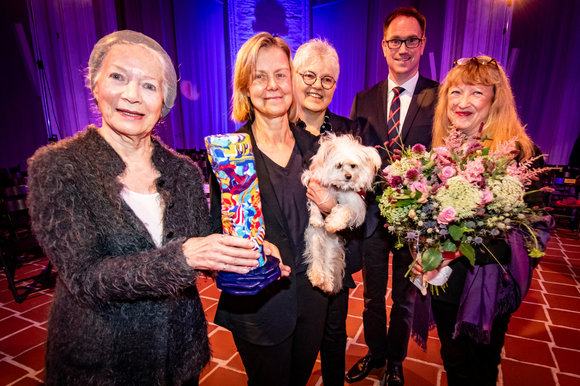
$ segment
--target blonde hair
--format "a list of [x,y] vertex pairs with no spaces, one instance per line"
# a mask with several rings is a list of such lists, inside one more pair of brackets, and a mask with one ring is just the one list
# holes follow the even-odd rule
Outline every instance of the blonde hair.
[[501,66],[492,58],[485,56],[478,56],[454,67],[449,72],[444,82],[440,85],[437,105],[434,118],[432,148],[444,145],[443,140],[447,135],[451,124],[447,115],[449,89],[462,83],[471,85],[480,84],[493,87],[494,93],[488,117],[484,124],[481,136],[490,138],[485,144],[493,149],[500,143],[516,137],[520,148],[520,159],[530,158],[535,153],[535,145],[526,133],[524,127],[518,118],[513,95],[507,76]]
[[[273,36],[267,32],[262,32],[255,35],[244,43],[237,54],[236,59],[233,84],[232,107],[232,118],[239,122],[253,121],[255,117],[254,108],[249,97],[249,87],[253,79],[256,68],[257,58],[260,48],[278,47],[287,55],[291,77],[293,74],[293,69],[291,55],[291,51],[287,43],[281,38],[277,36]],[[297,109],[294,99],[288,111],[289,120],[294,123],[297,119]]]
[[335,79],[337,82],[339,77],[340,68],[338,55],[335,49],[328,41],[317,38],[315,38],[301,45],[296,51],[293,62],[294,68],[297,72],[301,69],[309,59],[318,58],[322,59],[325,63],[329,65],[336,74]]

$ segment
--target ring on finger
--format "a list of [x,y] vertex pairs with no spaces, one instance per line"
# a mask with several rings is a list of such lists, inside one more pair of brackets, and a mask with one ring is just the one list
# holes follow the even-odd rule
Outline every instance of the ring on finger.
[[227,263],[223,263],[223,269],[221,270],[226,270],[228,268],[228,264]]

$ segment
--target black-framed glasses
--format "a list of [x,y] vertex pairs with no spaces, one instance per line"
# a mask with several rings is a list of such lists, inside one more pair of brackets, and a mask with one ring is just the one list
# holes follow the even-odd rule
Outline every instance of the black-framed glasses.
[[497,62],[495,58],[491,58],[486,56],[478,56],[480,57],[462,58],[458,59],[453,62],[453,67],[457,66],[458,65],[464,65],[469,63],[473,63],[477,65],[477,66],[481,65],[485,65],[494,64],[497,66]]
[[322,88],[326,89],[330,89],[336,84],[336,80],[332,77],[327,75],[319,77],[314,72],[306,71],[298,74],[302,77],[304,83],[309,86],[313,85],[317,79],[320,79]]
[[421,43],[424,38],[412,37],[405,39],[398,39],[384,40],[389,48],[392,49],[396,49],[400,48],[403,43],[405,44],[407,48],[415,48],[419,47]]

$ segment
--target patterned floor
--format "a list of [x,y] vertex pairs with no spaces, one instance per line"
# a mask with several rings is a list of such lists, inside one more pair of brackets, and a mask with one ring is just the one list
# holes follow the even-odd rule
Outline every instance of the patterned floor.
[[[546,256],[536,271],[531,290],[511,320],[504,350],[500,376],[498,384],[508,386],[559,385],[563,386],[580,385],[580,241],[573,237],[566,230],[559,230],[550,241]],[[46,336],[46,319],[52,297],[50,291],[36,294],[21,304],[15,303],[8,289],[5,277],[0,273],[0,385],[40,385],[44,376],[44,343]],[[202,374],[201,386],[246,385],[246,378],[240,358],[235,349],[231,335],[227,330],[210,323],[209,331],[213,353],[212,361]],[[430,336],[427,353],[422,351],[412,341],[409,346],[409,355],[404,364],[406,385],[447,385],[446,378],[439,355],[439,342],[435,330]],[[362,280],[360,273],[356,276],[357,288],[351,291],[347,326],[349,339],[347,349],[347,368],[366,352],[362,330]],[[208,320],[213,320],[219,292],[211,281],[205,280],[198,283]],[[377,370],[356,385],[378,385],[381,374]],[[310,378],[309,385],[322,385],[318,361]],[[39,267],[29,267],[33,270]]]

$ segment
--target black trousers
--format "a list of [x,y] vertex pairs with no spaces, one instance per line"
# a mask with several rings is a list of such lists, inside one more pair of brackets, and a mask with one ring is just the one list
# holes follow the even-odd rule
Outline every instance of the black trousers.
[[320,352],[321,356],[321,369],[324,386],[344,386],[346,345],[347,341],[346,322],[348,311],[349,288],[343,288],[340,292],[329,297],[328,310],[323,340]]
[[[413,259],[407,246],[397,249],[393,247],[397,239],[380,223],[373,234],[362,242],[363,264],[364,299],[363,323],[365,340],[371,356],[378,359],[386,359],[393,365],[401,365],[407,354],[407,347],[411,330],[415,296],[417,292],[416,288],[405,275]],[[387,333],[387,326],[385,297],[387,290],[389,250],[393,252],[392,269],[392,295],[393,305],[391,310],[389,327]]]
[[456,339],[452,339],[458,312],[458,305],[432,299],[432,309],[441,345],[441,355],[447,375],[448,386],[492,386],[496,385],[502,349],[510,318],[510,314],[497,316],[493,321],[489,344],[481,344],[466,336],[460,335]]
[[295,330],[290,336],[280,343],[272,346],[257,345],[239,338],[233,335],[235,344],[245,367],[249,386],[265,386],[306,385],[310,376],[320,348],[322,340],[328,304],[328,297],[321,291],[313,287],[307,277],[305,272],[296,274],[298,312]]

